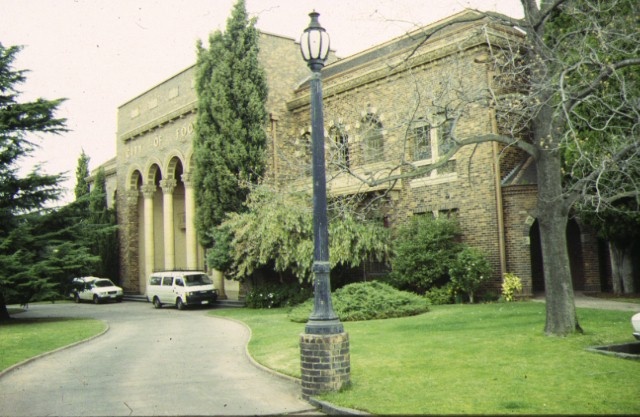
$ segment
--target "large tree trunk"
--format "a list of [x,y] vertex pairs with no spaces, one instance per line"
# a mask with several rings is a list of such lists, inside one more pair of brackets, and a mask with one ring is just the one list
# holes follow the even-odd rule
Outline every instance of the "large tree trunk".
[[[549,335],[564,336],[577,331],[581,331],[576,314],[566,232],[570,203],[565,199],[562,190],[561,162],[559,152],[554,149],[553,142],[546,146],[541,146],[537,164],[538,188],[538,220],[540,228],[540,235],[545,283],[546,315],[545,333]],[[536,138],[548,138],[553,137],[549,123],[536,132]]]
[[626,242],[612,241],[609,244],[609,249],[610,253],[612,270],[613,292],[617,294],[624,293],[634,293],[635,291],[633,270],[633,243],[627,244]]
[[0,322],[9,320],[10,316],[7,308],[6,303],[4,296],[0,290]]

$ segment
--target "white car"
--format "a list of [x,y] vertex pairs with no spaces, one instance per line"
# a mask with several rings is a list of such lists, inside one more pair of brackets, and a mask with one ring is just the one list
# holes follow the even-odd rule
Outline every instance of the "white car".
[[123,289],[115,285],[110,279],[94,277],[84,277],[80,278],[75,278],[72,284],[74,288],[71,295],[76,303],[78,303],[83,300],[87,301],[91,301],[98,304],[104,301],[113,300],[117,302],[121,302],[123,298]]

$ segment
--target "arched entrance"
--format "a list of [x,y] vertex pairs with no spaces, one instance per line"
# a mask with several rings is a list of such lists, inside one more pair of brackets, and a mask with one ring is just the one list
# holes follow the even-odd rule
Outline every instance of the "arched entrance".
[[[584,270],[584,262],[582,245],[580,228],[578,224],[574,219],[570,219],[567,225],[566,233],[573,287],[574,291],[583,291],[585,287]],[[540,293],[545,291],[543,263],[539,225],[536,219],[529,231],[530,245],[530,251],[532,282],[532,289],[533,293]]]

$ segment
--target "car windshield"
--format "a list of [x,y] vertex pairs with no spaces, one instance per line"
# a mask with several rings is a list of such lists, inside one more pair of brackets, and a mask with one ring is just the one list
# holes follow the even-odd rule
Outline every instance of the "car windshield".
[[96,280],[93,284],[97,287],[107,287],[114,286],[113,282],[107,279],[102,279],[104,280]]
[[195,286],[212,284],[212,282],[209,277],[205,274],[200,274],[196,275],[190,275],[184,276],[184,279],[186,286]]

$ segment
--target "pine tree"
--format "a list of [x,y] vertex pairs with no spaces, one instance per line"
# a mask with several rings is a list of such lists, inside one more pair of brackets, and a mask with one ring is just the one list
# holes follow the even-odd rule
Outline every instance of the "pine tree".
[[82,149],[82,153],[78,159],[78,164],[76,170],[76,177],[75,196],[76,200],[78,200],[85,196],[89,194],[89,186],[87,182],[87,178],[89,177],[89,167],[90,157]]
[[51,290],[51,284],[43,270],[47,265],[38,261],[46,251],[45,239],[33,230],[38,228],[31,220],[40,220],[40,212],[47,203],[54,201],[59,197],[61,190],[59,184],[63,175],[45,175],[40,173],[38,167],[24,176],[20,176],[17,166],[20,160],[30,155],[38,146],[27,137],[34,133],[60,133],[65,131],[65,120],[54,117],[55,112],[63,100],[46,100],[41,98],[28,102],[19,102],[17,86],[25,81],[25,70],[17,70],[13,68],[13,62],[21,48],[17,46],[5,47],[0,43],[0,320],[7,320],[9,316],[6,306],[7,300],[26,302],[36,293]]
[[267,97],[267,86],[265,74],[259,63],[259,33],[255,27],[255,20],[248,17],[244,0],[238,0],[228,21],[225,33],[217,31],[210,35],[208,49],[198,42],[197,79],[196,89],[198,96],[198,114],[194,144],[196,199],[197,204],[196,219],[200,240],[206,248],[214,245],[213,229],[224,220],[226,213],[242,211],[244,202],[249,191],[243,184],[256,183],[261,179],[265,169],[266,125],[267,113],[265,106]]

